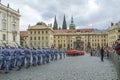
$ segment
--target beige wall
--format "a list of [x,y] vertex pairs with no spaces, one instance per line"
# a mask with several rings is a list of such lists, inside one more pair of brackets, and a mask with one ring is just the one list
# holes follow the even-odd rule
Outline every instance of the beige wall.
[[55,33],[54,36],[54,44],[55,48],[59,48],[59,44],[62,44],[62,49],[67,49],[67,45],[69,44],[70,45],[70,49],[74,49],[74,41],[76,41],[76,37],[79,36],[81,37],[81,41],[85,42],[84,43],[83,45],[84,47],[83,46],[84,50],[87,50],[88,40],[88,35],[89,37],[89,41],[91,45],[91,48],[96,49],[97,49],[98,45],[99,42],[100,47],[103,46],[105,47],[107,44],[107,34],[105,33],[88,33],[90,34],[86,33],[70,33],[72,34],[68,33]]
[[[8,43],[8,44],[13,45],[18,45],[16,43],[20,44],[20,35],[19,30],[20,16],[19,12],[16,11],[10,8],[8,8],[5,6],[1,4],[0,5],[0,43],[2,44],[1,40],[2,41],[5,43],[9,42]],[[3,34],[5,34],[5,36],[6,40],[3,40]],[[13,34],[15,37],[15,42],[13,39]]]
[[110,27],[108,31],[108,44],[111,48],[112,46],[113,45],[114,45],[116,40],[119,38],[120,34],[120,26],[114,25]]
[[41,24],[43,25],[35,25],[34,27],[30,26],[28,29],[28,44],[32,49],[32,47],[36,47],[37,49],[37,47],[44,48],[52,47],[53,43],[53,30],[48,26],[44,25],[44,23]]

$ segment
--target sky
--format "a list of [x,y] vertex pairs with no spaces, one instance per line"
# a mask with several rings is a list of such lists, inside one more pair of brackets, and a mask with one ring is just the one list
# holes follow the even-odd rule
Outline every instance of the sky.
[[64,14],[66,17],[67,26],[69,27],[71,21],[71,17],[73,16],[75,25],[76,25],[76,28],[91,28],[104,29],[108,29],[106,28],[110,27],[111,22],[116,23],[120,21],[120,0],[1,0],[1,3],[5,5],[7,5],[9,2],[10,7],[16,10],[19,9],[20,11],[20,16],[21,14],[20,21],[20,30],[22,31],[27,29],[29,24],[32,26],[36,24],[37,22],[41,22],[42,21],[46,23],[47,24],[52,24],[53,26],[54,20],[54,18],[56,14],[57,22],[59,27],[62,27],[63,20]]

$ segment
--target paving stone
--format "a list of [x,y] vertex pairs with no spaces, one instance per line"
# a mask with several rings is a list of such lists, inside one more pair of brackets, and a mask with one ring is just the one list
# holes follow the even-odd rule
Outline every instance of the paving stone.
[[85,54],[87,55],[81,56],[67,57],[64,59],[50,62],[49,64],[39,65],[41,66],[32,67],[32,66],[28,69],[23,68],[21,71],[15,71],[17,70],[10,71],[10,73],[8,74],[0,73],[0,80],[117,80],[118,76],[117,77],[117,73],[114,66],[111,61],[110,61],[106,59],[105,58],[104,62],[101,62],[99,57],[93,57],[95,56],[91,57],[89,54]]

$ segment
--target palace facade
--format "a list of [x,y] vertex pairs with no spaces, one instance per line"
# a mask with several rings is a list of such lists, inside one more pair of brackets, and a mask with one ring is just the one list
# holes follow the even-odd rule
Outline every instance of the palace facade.
[[10,8],[9,4],[6,6],[1,3],[0,4],[0,45],[5,46],[7,44],[14,46],[16,46],[20,44],[20,34],[19,27],[20,17],[19,8],[17,11],[11,8]]
[[[24,46],[28,46],[32,48],[33,47],[40,47],[42,48],[53,47],[57,49],[70,50],[76,49],[79,50],[83,50],[96,49],[100,49],[101,46],[105,47],[109,46],[112,47],[116,40],[119,36],[119,32],[120,30],[118,25],[111,25],[109,29],[107,30],[100,30],[91,28],[83,29],[76,29],[75,26],[74,21],[72,16],[71,20],[71,24],[69,25],[69,29],[67,29],[66,21],[65,16],[64,16],[62,28],[58,28],[57,20],[55,16],[55,19],[53,27],[51,25],[47,25],[43,22],[40,22],[33,26],[28,25],[28,30],[26,31],[27,35],[28,36],[26,40],[28,40],[25,42],[29,42],[27,44],[21,44]],[[24,37],[24,33],[23,35],[21,31],[21,37]],[[22,42],[23,43],[24,43],[24,41]]]

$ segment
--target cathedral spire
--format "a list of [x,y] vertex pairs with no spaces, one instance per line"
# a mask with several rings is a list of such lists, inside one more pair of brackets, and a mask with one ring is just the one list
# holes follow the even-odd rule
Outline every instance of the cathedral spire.
[[54,21],[53,29],[56,30],[58,29],[58,23],[57,25],[56,15]]
[[64,16],[62,28],[63,29],[67,29],[67,27],[65,15]]
[[71,24],[69,25],[69,29],[75,29],[75,23],[74,25],[73,15],[71,18]]

